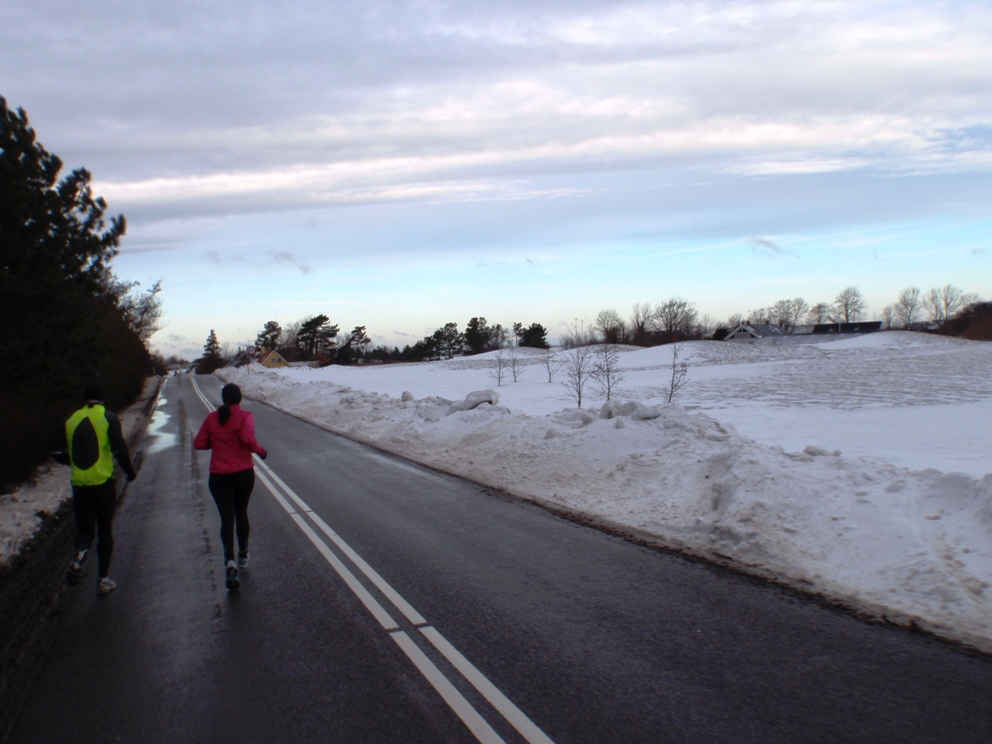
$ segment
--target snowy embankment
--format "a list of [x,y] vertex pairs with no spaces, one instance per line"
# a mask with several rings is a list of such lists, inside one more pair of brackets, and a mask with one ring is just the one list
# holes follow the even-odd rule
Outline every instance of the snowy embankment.
[[[801,346],[740,346],[719,341],[685,344],[692,366],[680,404],[664,405],[662,395],[671,360],[671,347],[624,350],[622,395],[578,410],[557,377],[551,385],[537,355],[529,355],[520,380],[494,389],[491,355],[427,364],[360,368],[223,370],[220,375],[239,384],[247,395],[347,436],[425,464],[672,547],[816,593],[856,609],[992,652],[992,477],[987,454],[992,432],[992,346],[908,333],[887,333],[836,342]],[[493,388],[498,402],[461,410],[467,395]]]

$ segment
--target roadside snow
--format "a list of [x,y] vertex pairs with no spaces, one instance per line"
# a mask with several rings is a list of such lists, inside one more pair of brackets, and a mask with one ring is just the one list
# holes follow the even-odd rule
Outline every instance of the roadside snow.
[[621,349],[622,393],[606,406],[591,387],[585,394],[595,405],[578,410],[557,375],[550,385],[539,354],[525,349],[524,375],[497,388],[491,374],[492,354],[427,364],[280,370],[223,370],[217,374],[240,385],[245,394],[347,436],[450,473],[634,533],[646,539],[824,595],[855,608],[992,652],[992,476],[987,454],[992,432],[992,345],[910,333],[881,333],[843,341],[797,345],[741,345],[725,342],[689,342],[682,351],[690,361],[689,384],[672,405],[664,405],[663,391],[671,361],[671,347]]

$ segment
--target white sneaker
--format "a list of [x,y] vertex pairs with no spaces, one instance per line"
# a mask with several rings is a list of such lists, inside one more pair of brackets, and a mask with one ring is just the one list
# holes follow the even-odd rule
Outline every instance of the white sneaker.
[[245,550],[241,550],[238,554],[237,562],[239,569],[243,569],[247,567],[249,562],[249,551]]
[[108,577],[103,577],[98,584],[98,594],[103,595],[109,594],[111,592],[116,588],[116,582]]
[[80,582],[84,572],[83,564],[86,556],[86,551],[79,551],[75,559],[67,570],[66,577],[67,584],[74,586]]
[[229,590],[237,590],[240,586],[240,582],[238,578],[238,568],[236,562],[232,559],[227,562],[226,569],[227,578],[226,585]]

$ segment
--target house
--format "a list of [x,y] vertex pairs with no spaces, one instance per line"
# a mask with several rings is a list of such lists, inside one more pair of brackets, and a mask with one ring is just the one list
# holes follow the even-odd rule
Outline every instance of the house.
[[820,324],[813,326],[812,334],[824,334],[835,333],[852,334],[873,332],[881,330],[882,325],[882,321],[873,321],[869,322],[858,322],[836,323]]
[[780,337],[784,335],[783,330],[779,327],[774,325],[761,323],[746,323],[741,323],[724,336],[724,341],[737,341],[752,342],[763,339]]
[[268,368],[273,368],[288,367],[289,365],[283,357],[275,350],[264,350],[258,357],[257,362]]
[[777,344],[806,343],[818,343],[825,340],[832,340],[842,337],[872,332],[880,330],[882,325],[881,321],[869,322],[832,323],[809,326],[797,326],[789,331],[776,325],[764,323],[742,323],[727,333],[723,340],[751,343],[761,342]]

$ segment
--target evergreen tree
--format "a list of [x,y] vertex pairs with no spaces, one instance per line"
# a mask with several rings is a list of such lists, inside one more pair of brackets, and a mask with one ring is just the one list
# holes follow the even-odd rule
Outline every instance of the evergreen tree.
[[96,321],[100,314],[101,284],[126,228],[123,215],[105,220],[106,201],[92,194],[89,171],[78,168],[59,180],[62,161],[39,144],[23,109],[12,111],[0,96],[0,315],[8,332],[7,345],[19,353],[18,363],[0,365],[0,388],[34,390],[42,395],[69,396],[79,393],[80,379],[100,371],[99,342],[100,328]]
[[[521,325],[520,333],[518,335],[518,342],[519,346],[524,347],[547,349],[549,346],[546,339],[548,331],[539,323],[533,323],[524,329]],[[515,330],[517,325],[522,324],[514,324]]]
[[49,457],[49,439],[79,399],[85,382],[98,378],[106,385],[108,406],[113,409],[129,405],[141,391],[146,376],[151,372],[151,359],[144,344],[157,322],[156,287],[151,295],[131,295],[132,282],[120,294],[112,291],[115,281],[108,267],[126,230],[124,217],[105,218],[106,202],[92,193],[89,172],[80,168],[59,179],[63,162],[40,145],[23,109],[12,110],[0,96],[0,314],[6,331],[5,344],[17,361],[0,365],[0,405],[6,424],[0,430],[0,491],[28,476],[32,468]]
[[302,353],[306,359],[313,360],[319,355],[332,356],[334,351],[334,340],[339,331],[339,326],[330,324],[328,316],[321,314],[317,316],[304,318],[297,332],[297,339]]
[[219,342],[214,329],[211,329],[203,348],[204,354],[198,362],[196,370],[196,374],[212,374],[215,370],[225,366],[227,361],[223,357],[221,344]]
[[447,359],[451,359],[456,353],[460,353],[463,349],[464,343],[463,335],[458,330],[457,323],[449,322],[439,329],[433,334],[433,338],[436,343],[436,347],[440,353],[444,354]]
[[214,330],[215,329],[211,329],[204,346],[204,359],[219,359],[221,356],[221,346]]
[[366,326],[356,326],[350,334],[349,343],[354,353],[360,357],[364,356],[368,348],[372,342],[366,332]]
[[491,348],[493,337],[493,329],[488,326],[485,317],[473,317],[467,324],[463,335],[466,348],[468,354],[476,354],[481,353]]
[[279,338],[282,333],[282,329],[278,322],[274,320],[266,321],[264,328],[258,335],[256,339],[256,346],[262,349],[267,349],[272,350],[276,349]]

